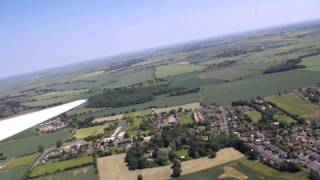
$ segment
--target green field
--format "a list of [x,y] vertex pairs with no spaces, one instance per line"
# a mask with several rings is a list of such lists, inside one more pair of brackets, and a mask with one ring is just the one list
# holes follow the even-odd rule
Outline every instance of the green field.
[[287,114],[281,113],[276,113],[278,114],[274,114],[273,118],[280,122],[286,123],[288,124],[296,122],[292,117],[285,115]]
[[253,78],[226,83],[209,85],[202,86],[200,91],[201,95],[201,101],[205,104],[209,104],[213,102],[223,105],[229,104],[233,101],[242,100],[248,100],[256,98],[258,96],[264,97],[268,96],[282,92],[291,90],[308,85],[318,83],[319,81],[320,72],[308,71],[297,70],[291,71],[258,76]]
[[95,172],[95,168],[91,165],[92,166],[81,167],[83,168],[78,168],[71,170],[60,172],[50,175],[40,177],[38,178],[33,179],[35,180],[97,180],[99,179],[97,174]]
[[187,125],[188,124],[192,124],[193,122],[193,117],[192,119],[191,115],[189,115],[185,114],[181,116],[181,123]]
[[0,172],[0,179],[3,180],[17,180],[22,178],[20,177],[22,177],[27,173],[30,168],[30,166],[21,166],[14,168],[9,170],[9,171]]
[[31,166],[37,159],[39,156],[40,155],[36,153],[36,154],[29,155],[16,158],[8,161],[6,166],[5,167],[5,168],[0,170],[0,179],[19,179],[24,175],[26,174],[28,170]]
[[306,66],[305,70],[316,71],[320,71],[320,55],[315,55],[317,56],[306,57],[308,58],[303,58],[303,62],[302,60],[301,64]]
[[[4,170],[4,171],[8,170],[21,166],[31,165],[39,156],[38,152],[37,154],[36,152],[35,154],[23,156],[17,158],[9,161]],[[2,171],[1,169],[0,173]]]
[[156,67],[155,74],[157,78],[165,78],[171,76],[187,73],[198,71],[200,71],[206,68],[206,66],[197,65],[191,64],[169,64],[167,65]]
[[[238,179],[240,175],[245,177],[249,180],[308,180],[308,176],[305,172],[292,173],[284,172],[280,172],[265,165],[257,161],[250,161],[246,159],[241,159],[234,162],[219,166],[208,169],[176,178],[174,179],[181,180],[192,180],[199,179],[204,180],[221,179],[221,175],[226,175],[226,177],[222,179]],[[226,172],[226,168],[230,168],[236,171],[241,174],[236,174],[233,172]],[[232,178],[231,176],[235,176],[237,178]]]
[[79,118],[84,119],[90,117],[102,117],[106,115],[111,115],[112,113],[121,114],[128,112],[131,112],[133,108],[134,109],[138,111],[147,109],[152,106],[157,106],[158,108],[163,107],[175,106],[177,105],[186,104],[194,102],[199,102],[199,100],[198,93],[191,93],[193,94],[188,94],[177,96],[172,96],[168,97],[167,95],[162,95],[156,96],[154,100],[152,101],[140,104],[132,105],[124,107],[118,108],[112,108],[106,109],[102,111],[93,112],[93,113],[80,116]]
[[33,128],[31,129],[29,129],[24,131],[9,138],[4,141],[8,141],[17,140],[19,139],[28,137],[33,136],[37,136],[40,134]]
[[70,135],[69,131],[70,130],[66,129],[65,130],[61,130],[47,135],[31,136],[25,138],[21,138],[16,140],[6,141],[0,143],[0,152],[4,153],[5,155],[10,157],[13,156],[15,157],[20,156],[26,154],[30,154],[36,152],[37,152],[39,144],[40,146],[41,144],[44,148],[48,148],[55,145],[58,140],[63,140],[67,139]]
[[266,100],[276,104],[277,106],[286,111],[294,115],[296,115],[300,117],[305,117],[314,114],[317,110],[317,106],[314,105],[305,101],[300,97],[296,94],[292,92],[293,93],[289,93],[281,95],[275,95],[265,98]]
[[249,117],[252,121],[253,123],[257,123],[261,120],[262,116],[262,114],[260,112],[256,111],[251,111],[244,113],[249,116]]
[[170,86],[175,87],[195,88],[199,88],[201,86],[211,84],[216,84],[224,82],[223,80],[215,79],[203,79],[199,78],[199,73],[186,73],[188,74],[177,75],[169,77],[166,78],[167,81],[171,82]]
[[93,157],[91,156],[84,156],[82,157],[70,160],[53,162],[50,162],[44,165],[38,166],[33,169],[30,175],[30,177],[34,177],[41,176],[46,174],[50,174],[70,168],[77,167],[87,164],[89,164],[93,163]]
[[257,63],[255,64],[251,63],[249,64],[239,64],[223,68],[215,69],[209,69],[204,72],[200,74],[200,78],[205,79],[213,79],[232,80],[242,78],[253,77],[251,76],[261,75],[264,70],[271,66],[275,64],[276,63]]
[[77,130],[73,136],[74,137],[77,139],[83,139],[89,136],[93,135],[97,135],[103,133],[105,128],[109,126],[110,125],[98,125],[100,126],[95,126],[86,128],[78,129]]

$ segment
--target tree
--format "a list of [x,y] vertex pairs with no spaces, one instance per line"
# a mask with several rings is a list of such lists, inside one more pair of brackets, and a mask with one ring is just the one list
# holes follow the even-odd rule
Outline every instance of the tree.
[[43,153],[44,151],[44,147],[41,145],[38,146],[38,151],[39,153]]
[[309,179],[312,180],[320,180],[320,174],[319,173],[315,171],[311,171],[309,175]]
[[59,139],[56,143],[56,147],[58,148],[62,146],[62,141],[60,140]]
[[177,154],[174,152],[176,151],[170,150],[169,155],[168,153],[169,159],[172,163],[173,162],[178,158]]
[[175,161],[172,167],[171,167],[173,171],[171,175],[171,177],[179,177],[181,174],[182,170],[181,169],[181,165],[180,161]]
[[143,179],[142,175],[138,175],[137,180],[143,180]]
[[251,149],[248,154],[249,160],[257,160],[258,158],[258,153],[253,149]]

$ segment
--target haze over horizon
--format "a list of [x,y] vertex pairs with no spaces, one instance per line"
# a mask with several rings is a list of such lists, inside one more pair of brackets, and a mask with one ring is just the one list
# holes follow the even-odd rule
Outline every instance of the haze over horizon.
[[0,39],[4,40],[0,47],[0,65],[2,69],[0,77],[6,77],[79,62],[83,61],[166,45],[246,31],[271,27],[310,20],[319,19],[320,15],[318,11],[320,4],[319,0],[290,0],[259,2],[252,0],[239,1],[229,0],[225,1],[195,0],[184,1],[180,0],[174,1],[166,0],[159,2],[151,2],[146,0],[113,2],[109,1],[77,1],[73,0],[67,1],[60,0],[51,2],[38,0],[16,1],[0,1]]

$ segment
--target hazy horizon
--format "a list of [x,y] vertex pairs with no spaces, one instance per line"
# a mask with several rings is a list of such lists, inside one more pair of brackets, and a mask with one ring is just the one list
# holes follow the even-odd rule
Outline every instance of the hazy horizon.
[[[301,1],[272,1],[258,3],[252,0],[244,1],[240,3],[230,0],[225,2],[197,1],[192,0],[187,3],[180,1],[160,3],[156,2],[152,3],[143,1],[123,3],[114,3],[102,1],[95,1],[89,4],[84,1],[58,1],[54,3],[41,2],[32,4],[27,1],[21,3],[5,1],[0,2],[0,23],[4,28],[0,30],[0,38],[5,41],[0,47],[0,64],[3,69],[0,74],[0,78],[8,77],[77,63],[117,55],[196,40],[216,37],[255,30],[319,19],[320,15],[317,11],[320,3],[315,0]],[[295,13],[301,10],[305,13]],[[282,12],[283,8],[286,8],[286,12]],[[179,7],[179,12],[174,11]]]

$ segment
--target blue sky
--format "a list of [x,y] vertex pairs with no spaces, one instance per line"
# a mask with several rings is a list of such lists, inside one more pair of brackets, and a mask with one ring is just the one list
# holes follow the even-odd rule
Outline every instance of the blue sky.
[[0,64],[1,68],[0,77],[9,76],[63,65],[117,54],[175,43],[255,29],[315,19],[320,19],[320,0],[270,0],[266,1],[248,0],[128,0],[56,0],[52,1],[42,0],[0,0]]

